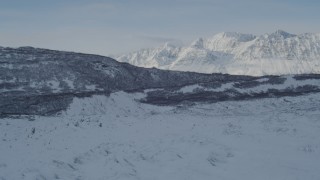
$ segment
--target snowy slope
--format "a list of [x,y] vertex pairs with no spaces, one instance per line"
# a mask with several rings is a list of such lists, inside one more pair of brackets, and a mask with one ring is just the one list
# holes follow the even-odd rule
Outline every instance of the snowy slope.
[[[111,58],[87,54],[24,47],[22,48],[0,48],[0,180],[37,180],[54,179],[87,180],[123,179],[128,180],[199,179],[203,180],[222,179],[256,179],[267,180],[299,179],[320,180],[320,74],[269,76],[258,77],[169,71],[136,67],[126,63],[120,63]],[[220,62],[222,57],[227,59],[231,56],[226,52],[214,52],[205,48],[206,40],[199,39],[190,46],[183,49],[184,54],[180,55],[178,61],[173,61],[177,66],[196,65],[198,56],[202,64],[211,64],[210,58]],[[164,61],[169,62],[178,57],[170,44],[158,50]],[[233,35],[243,43],[256,37]],[[193,61],[188,61],[188,57],[193,57]]]
[[[85,98],[75,98],[69,109],[60,115],[46,117],[40,116],[9,118],[0,118],[0,180],[66,179],[73,180],[101,180],[105,179],[112,180],[120,179],[131,180],[195,179],[208,180],[216,179],[277,180],[290,179],[305,180],[320,180],[320,98],[319,94],[280,98],[274,98],[246,101],[232,101],[209,104],[200,104],[193,106],[153,106],[139,103],[134,99],[139,99],[145,96],[144,92],[131,94],[120,92],[112,94],[108,97],[100,95]],[[183,90],[188,93],[188,88]]]
[[188,46],[180,47],[175,47],[171,45],[169,49],[167,44],[159,48],[143,50],[116,57],[116,59],[122,62],[127,62],[137,66],[148,67],[156,67],[162,69],[167,69],[208,73],[224,73],[240,75],[251,75],[255,76],[266,75],[292,74],[315,73],[320,73],[320,34],[305,33],[297,35],[288,33],[279,29],[275,32],[258,36],[247,34],[228,32],[220,33],[210,38],[204,39],[200,38]]

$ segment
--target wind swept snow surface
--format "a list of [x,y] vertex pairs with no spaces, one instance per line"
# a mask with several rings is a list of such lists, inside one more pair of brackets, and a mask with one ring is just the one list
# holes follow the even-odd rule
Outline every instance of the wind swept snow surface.
[[[24,116],[0,119],[0,180],[29,179],[67,179],[114,180],[119,179],[134,180],[193,179],[210,180],[214,179],[229,180],[237,179],[256,180],[293,180],[320,180],[320,93],[291,97],[271,98],[246,101],[228,101],[209,104],[205,103],[192,106],[183,105],[175,106],[156,106],[140,103],[139,99],[145,97],[145,93],[138,93],[130,94],[122,92],[116,92],[109,96],[99,95],[83,98],[75,98],[67,110],[56,116]],[[193,88],[181,90],[189,92]]]

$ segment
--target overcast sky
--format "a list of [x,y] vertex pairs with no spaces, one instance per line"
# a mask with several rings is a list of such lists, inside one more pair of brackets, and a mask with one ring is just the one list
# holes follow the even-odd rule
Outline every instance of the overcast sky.
[[106,55],[122,53],[149,47],[154,47],[168,41],[188,43],[199,37],[209,37],[221,31],[251,33],[259,35],[281,29],[292,33],[313,32],[320,32],[320,0],[314,0],[99,0],[0,0],[0,46],[9,46],[13,47],[24,46],[31,46]]

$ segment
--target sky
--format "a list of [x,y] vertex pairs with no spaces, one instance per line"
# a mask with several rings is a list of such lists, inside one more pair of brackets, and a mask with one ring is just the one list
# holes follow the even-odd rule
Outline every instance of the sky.
[[105,55],[114,55],[131,52],[143,48],[156,47],[166,42],[183,43],[188,43],[200,37],[210,37],[219,32],[235,32],[250,33],[258,35],[273,32],[279,29],[298,34],[306,32],[320,33],[320,0],[314,0],[0,0],[0,46],[7,47],[32,46],[37,47]]

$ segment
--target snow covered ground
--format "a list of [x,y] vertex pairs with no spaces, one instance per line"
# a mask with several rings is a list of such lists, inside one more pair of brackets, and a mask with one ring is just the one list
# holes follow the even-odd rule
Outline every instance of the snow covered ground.
[[140,103],[135,100],[143,97],[144,93],[128,94],[123,92],[113,93],[110,97],[100,96],[94,96],[90,98],[75,99],[68,110],[54,117],[32,117],[8,118],[0,119],[0,180],[7,180],[26,179],[31,180],[40,179],[69,179],[112,180],[121,179],[162,180],[166,179],[203,180],[232,180],[236,179],[257,180],[320,180],[320,98],[319,93],[295,97],[273,98],[245,101],[231,101],[208,104],[200,104],[193,106],[154,106]]

